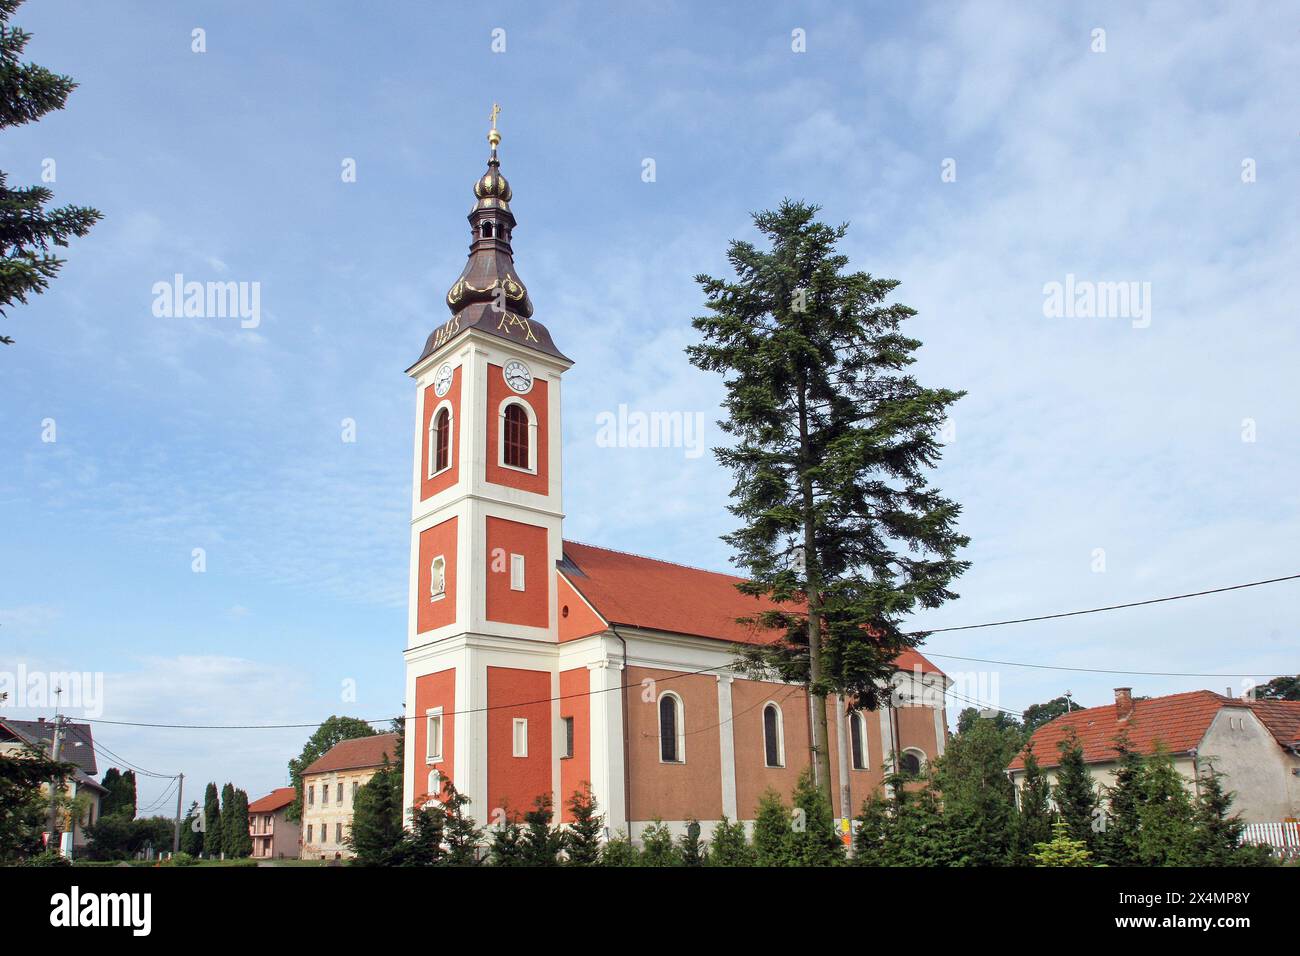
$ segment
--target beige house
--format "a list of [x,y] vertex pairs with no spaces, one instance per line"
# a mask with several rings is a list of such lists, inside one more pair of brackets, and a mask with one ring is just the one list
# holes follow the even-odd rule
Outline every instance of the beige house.
[[[91,728],[89,724],[82,724],[64,720],[62,727],[59,760],[74,765],[75,770],[66,783],[65,795],[70,801],[70,808],[61,814],[59,826],[71,834],[71,848],[75,856],[87,845],[86,828],[99,820],[102,797],[108,792],[94,778],[98,772]],[[32,747],[50,756],[56,723],[41,718],[35,721],[7,719],[0,721],[0,758],[20,757]]]
[[396,733],[390,733],[342,741],[306,768],[303,773],[303,801],[301,823],[301,859],[349,859],[353,854],[344,843],[351,830],[353,810],[357,793],[383,765],[385,758],[391,763],[396,761]]
[[282,787],[250,804],[248,808],[250,837],[252,845],[251,855],[255,858],[267,859],[299,856],[300,850],[300,826],[287,818],[287,812],[294,802],[296,793],[293,787]]
[[[1117,765],[1116,739],[1126,731],[1132,749],[1149,756],[1159,747],[1170,753],[1193,793],[1208,772],[1224,773],[1224,788],[1235,793],[1233,809],[1246,823],[1272,823],[1295,819],[1300,813],[1300,702],[1231,698],[1205,690],[1134,701],[1130,688],[1117,688],[1114,704],[1072,711],[1039,728],[1030,740],[1035,756],[1053,783],[1060,757],[1058,746],[1073,730],[1083,747],[1085,761],[1099,787],[1112,786]],[[1024,782],[1024,752],[1007,768],[1018,789]]]

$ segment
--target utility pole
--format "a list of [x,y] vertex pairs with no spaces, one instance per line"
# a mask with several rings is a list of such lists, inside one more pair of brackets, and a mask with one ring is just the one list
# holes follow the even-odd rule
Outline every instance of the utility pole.
[[[55,777],[50,778],[49,840],[54,852],[61,852],[61,848],[57,842],[58,838],[57,826],[58,816],[59,780]],[[56,687],[56,709],[54,717],[54,726],[51,750],[51,757],[53,762],[57,763],[60,759],[62,740],[62,718],[59,712],[59,703],[61,699],[61,687]],[[47,849],[51,848],[48,844]]]
[[180,844],[180,836],[182,807],[183,787],[184,773],[178,774],[178,789],[175,824],[173,847],[173,853],[179,852]]

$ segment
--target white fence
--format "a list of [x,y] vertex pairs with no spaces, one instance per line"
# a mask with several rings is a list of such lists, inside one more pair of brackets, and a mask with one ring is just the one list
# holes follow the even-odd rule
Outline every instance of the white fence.
[[1300,857],[1300,823],[1294,822],[1276,822],[1247,824],[1241,839],[1242,844],[1257,844],[1271,846],[1281,855],[1289,857]]

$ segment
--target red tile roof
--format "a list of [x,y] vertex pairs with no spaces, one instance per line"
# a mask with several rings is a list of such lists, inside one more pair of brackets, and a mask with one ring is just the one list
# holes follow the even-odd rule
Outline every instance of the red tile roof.
[[[738,623],[736,619],[779,607],[768,599],[747,596],[735,588],[742,578],[574,542],[565,541],[561,572],[597,611],[610,623],[743,643],[763,643],[771,638],[768,631]],[[908,649],[895,660],[900,669],[911,670],[917,667],[924,673],[943,673],[918,651]]]
[[282,787],[274,790],[268,795],[258,799],[248,806],[248,813],[270,813],[292,804],[295,798],[295,789],[291,787]]
[[387,733],[341,741],[325,754],[304,769],[303,774],[310,774],[331,771],[377,767],[382,765],[385,754],[391,762],[395,760],[396,733]]
[[1260,720],[1269,730],[1281,745],[1292,747],[1300,746],[1300,701],[1261,700],[1245,701]]
[[[1122,729],[1127,729],[1131,748],[1143,754],[1155,753],[1157,741],[1170,753],[1185,752],[1199,745],[1216,714],[1225,706],[1246,706],[1244,701],[1225,697],[1207,690],[1200,690],[1133,702],[1133,714],[1122,723],[1117,717],[1115,704],[1079,710],[1056,718],[1036,731],[1031,740],[1038,763],[1044,767],[1057,766],[1060,758],[1058,747],[1073,727],[1083,748],[1085,761],[1089,763],[1109,762],[1117,758],[1114,742]],[[1008,765],[1011,770],[1024,769],[1023,752]]]

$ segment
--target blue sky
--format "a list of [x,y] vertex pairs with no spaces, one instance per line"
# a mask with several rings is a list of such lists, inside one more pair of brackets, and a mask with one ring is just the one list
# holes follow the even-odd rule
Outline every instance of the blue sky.
[[[501,102],[502,164],[514,188],[516,264],[557,344],[576,361],[564,388],[567,537],[725,571],[728,479],[709,455],[598,446],[597,415],[618,408],[717,413],[720,384],[684,359],[701,299],[692,275],[723,272],[726,241],[753,233],[748,214],[792,196],[822,204],[826,220],[852,223],[844,248],[855,267],[902,280],[896,298],[916,308],[925,382],[967,389],[936,484],[962,503],[972,569],[957,585],[962,599],[915,622],[936,628],[1135,600],[1300,572],[1300,445],[1296,265],[1299,231],[1294,21],[1274,5],[992,4],[918,6],[689,4],[456,6],[322,3],[100,3],[47,0],[20,10],[31,58],[82,83],[63,112],[0,136],[0,164],[14,184],[39,182],[44,159],[57,161],[56,200],[96,205],[106,219],[74,247],[53,287],[2,323],[18,343],[0,354],[0,668],[104,673],[104,718],[149,722],[273,723],[398,713],[402,690],[413,386],[403,373],[446,312],[441,298],[464,262],[472,182],[483,168],[488,107]],[[1295,672],[1297,584],[1063,621],[934,636],[925,648],[951,673],[985,669],[986,695],[1015,710],[1070,690],[1082,704],[1104,703],[1121,683],[1147,694],[1240,684],[1233,678],[1124,677],[967,664],[940,653],[1074,667],[1223,674]],[[306,731],[156,731],[99,724],[96,739],[138,765],[202,782],[232,780],[255,796],[279,784]],[[154,317],[152,287],[179,272],[188,279],[261,283],[261,322]],[[1067,279],[1150,283],[1150,320],[1045,317],[1044,287]],[[163,792],[153,780],[141,785],[142,807]],[[193,548],[206,549],[207,572],[191,571]],[[206,30],[206,53],[191,52],[193,29]],[[356,442],[341,441],[342,419],[356,420]],[[806,31],[806,53],[791,51],[792,30]],[[356,160],[357,182],[341,179],[344,159]],[[55,420],[57,441],[42,442],[43,420]]]

